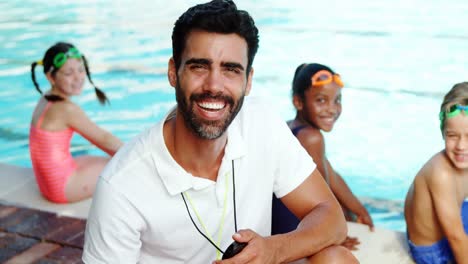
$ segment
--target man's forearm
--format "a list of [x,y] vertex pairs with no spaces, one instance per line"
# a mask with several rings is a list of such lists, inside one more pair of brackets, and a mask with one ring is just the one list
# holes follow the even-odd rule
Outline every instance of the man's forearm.
[[330,201],[316,206],[311,212],[302,219],[296,230],[285,234],[277,235],[271,237],[275,242],[279,258],[281,263],[286,262],[290,262],[302,258],[310,256],[331,245],[338,245],[345,239],[347,232],[347,226],[341,209],[336,201]]

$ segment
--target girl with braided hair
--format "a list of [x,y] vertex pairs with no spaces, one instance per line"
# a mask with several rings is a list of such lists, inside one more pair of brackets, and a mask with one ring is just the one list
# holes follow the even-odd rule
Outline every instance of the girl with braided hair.
[[[108,100],[105,94],[95,86],[91,79],[89,68],[86,58],[71,44],[63,42],[58,42],[47,50],[42,60],[33,62],[31,66],[32,80],[38,92],[42,95],[36,106],[32,116],[29,141],[32,166],[40,191],[45,198],[52,202],[61,203],[76,202],[92,196],[96,185],[97,179],[110,157],[94,156],[86,155],[73,158],[70,151],[70,144],[72,136],[76,132],[104,151],[112,157],[123,143],[118,138],[101,128],[91,120],[79,106],[70,100],[71,96],[81,95],[86,75],[89,81],[94,87],[99,102],[104,105]],[[36,80],[35,69],[37,65],[42,65],[44,73],[51,86],[50,90],[43,93]]]

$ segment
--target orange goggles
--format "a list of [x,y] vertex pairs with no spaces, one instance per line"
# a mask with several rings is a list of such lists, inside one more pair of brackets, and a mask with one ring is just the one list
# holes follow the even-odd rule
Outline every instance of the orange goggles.
[[341,88],[344,87],[344,83],[343,83],[339,74],[333,74],[330,72],[326,70],[320,70],[311,77],[311,80],[312,86],[321,86],[334,82]]

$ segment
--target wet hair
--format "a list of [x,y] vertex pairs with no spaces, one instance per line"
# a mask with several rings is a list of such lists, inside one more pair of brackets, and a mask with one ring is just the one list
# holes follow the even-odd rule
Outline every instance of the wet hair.
[[247,75],[250,71],[255,55],[258,49],[259,41],[258,31],[252,18],[246,11],[238,10],[234,2],[230,0],[214,0],[207,3],[195,5],[182,14],[175,23],[172,35],[173,58],[175,63],[176,69],[179,69],[181,62],[181,55],[185,48],[187,38],[190,32],[194,30],[200,30],[210,32],[226,34],[234,33],[246,40],[248,48],[248,62],[246,72]]
[[[444,113],[448,112],[450,108],[454,105],[460,104],[465,106],[468,105],[468,82],[462,82],[454,85],[449,92],[445,95],[442,103],[440,109],[440,113]],[[440,126],[442,134],[443,134],[445,127],[445,122],[446,118],[443,118],[445,119],[441,122],[441,126]]]
[[[63,42],[58,42],[49,48],[46,52],[42,60],[31,63],[31,72],[32,80],[37,91],[41,94],[43,94],[36,80],[35,71],[35,67],[39,64],[43,64],[43,71],[46,75],[49,71],[53,77],[60,68],[55,68],[53,64],[53,60],[58,53],[64,53],[68,52],[71,48],[75,48],[72,44]],[[93,85],[96,95],[98,99],[101,104],[109,103],[108,99],[104,92],[102,91],[93,83],[87,61],[84,55],[81,55],[85,69],[89,82]],[[46,100],[51,101],[60,101],[65,100],[61,97],[56,95],[45,95]]]
[[326,70],[335,75],[335,73],[332,69],[327,66],[321,64],[315,63],[311,63],[309,64],[303,63],[296,68],[292,83],[292,96],[298,96],[303,100],[305,96],[305,91],[310,88],[312,84],[311,81],[311,77],[316,73],[322,70]]

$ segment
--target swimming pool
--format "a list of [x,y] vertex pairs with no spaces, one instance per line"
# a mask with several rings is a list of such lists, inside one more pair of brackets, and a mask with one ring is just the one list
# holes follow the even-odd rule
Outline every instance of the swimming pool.
[[[444,146],[438,127],[438,110],[443,95],[454,83],[466,80],[468,72],[466,43],[468,35],[463,22],[468,11],[468,2],[461,0],[444,1],[426,0],[379,2],[367,0],[347,1],[331,0],[325,7],[321,1],[297,0],[292,4],[279,0],[239,1],[238,6],[249,11],[255,19],[260,31],[260,48],[254,63],[255,73],[252,95],[268,98],[285,119],[293,118],[293,108],[290,102],[290,83],[296,66],[303,62],[320,62],[331,66],[343,76],[346,86],[343,91],[343,113],[333,132],[326,135],[328,156],[336,170],[340,172],[355,193],[364,200],[378,226],[399,230],[405,229],[402,213],[402,201],[415,174],[428,158]],[[0,162],[30,167],[27,137],[31,112],[39,96],[32,85],[29,64],[41,58],[45,49],[57,41],[63,40],[75,43],[88,58],[95,83],[107,93],[112,105],[104,107],[99,106],[89,85],[82,96],[76,99],[94,121],[126,141],[157,121],[174,103],[174,90],[167,84],[166,67],[171,51],[170,36],[173,23],[180,13],[197,1],[172,0],[169,6],[166,1],[93,0],[71,0],[52,4],[48,0],[0,1],[0,64]],[[102,153],[80,137],[73,137],[72,148],[74,155],[84,153]],[[38,67],[37,74],[41,87],[47,90],[47,83]]]

